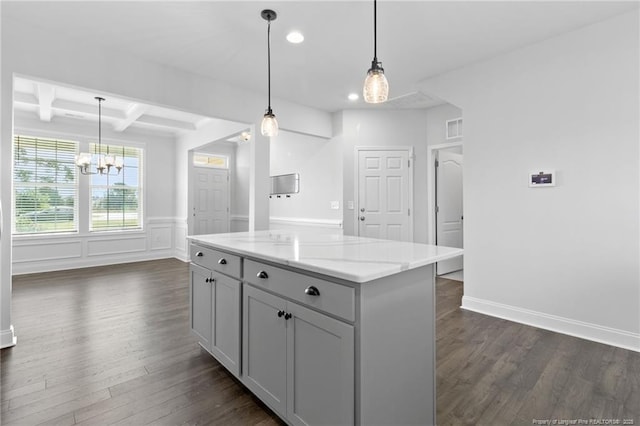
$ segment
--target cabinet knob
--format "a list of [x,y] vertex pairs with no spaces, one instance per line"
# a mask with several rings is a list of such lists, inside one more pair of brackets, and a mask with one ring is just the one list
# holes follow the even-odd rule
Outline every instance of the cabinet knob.
[[210,282],[210,278],[206,278],[205,281],[206,282],[208,282],[206,283]]
[[283,310],[279,310],[277,313],[278,317],[281,317],[286,314],[285,313]]
[[305,294],[312,296],[319,296],[320,294],[319,290],[314,286],[310,286],[305,289]]
[[292,314],[288,313],[284,313],[286,314],[284,316],[285,320],[289,320],[292,316]]
[[197,258],[198,257],[201,257],[205,254],[203,252],[199,251],[196,253]]
[[225,258],[222,258],[218,260],[218,264],[223,265],[227,264],[227,262]]
[[257,277],[261,279],[266,279],[268,278],[268,274],[264,271],[260,271],[257,273]]

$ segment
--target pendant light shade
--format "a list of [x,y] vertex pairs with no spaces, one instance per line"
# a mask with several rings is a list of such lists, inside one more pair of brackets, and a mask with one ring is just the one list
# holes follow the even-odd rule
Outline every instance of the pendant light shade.
[[379,65],[379,63],[373,63],[371,69],[369,69],[364,83],[363,96],[366,103],[380,103],[385,102],[388,98],[389,84],[384,74],[384,70]]
[[273,137],[278,135],[278,123],[272,110],[270,101],[271,99],[271,86],[270,53],[270,28],[271,22],[277,18],[277,15],[275,11],[268,9],[264,9],[261,13],[262,18],[268,21],[267,36],[268,69],[268,106],[263,118],[261,125],[261,132],[264,137]]
[[389,85],[387,80],[384,74],[384,70],[377,58],[377,2],[374,0],[374,55],[370,69],[368,70],[363,89],[363,96],[366,103],[380,103],[384,102],[388,99]]
[[261,132],[263,136],[269,137],[273,137],[277,136],[279,131],[277,119],[270,109],[265,114],[262,121],[261,126]]

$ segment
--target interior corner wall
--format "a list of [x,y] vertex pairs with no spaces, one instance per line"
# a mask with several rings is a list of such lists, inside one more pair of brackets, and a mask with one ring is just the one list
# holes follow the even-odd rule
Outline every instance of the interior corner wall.
[[[413,218],[414,242],[427,243],[427,166],[426,162],[427,154],[427,115],[426,110],[381,110],[347,110],[342,112],[343,180],[343,205],[347,206],[349,201],[357,201],[355,174],[355,148],[363,146],[410,146],[414,147],[413,178],[414,195],[413,204]],[[344,208],[343,213],[344,235],[357,235],[357,230],[355,226],[357,211]]]
[[[270,149],[270,172],[271,176],[294,173],[298,173],[300,180],[299,193],[290,195],[272,196],[270,200],[271,229],[280,227],[284,225],[323,226],[334,228],[341,228],[342,220],[341,202],[342,198],[342,147],[339,139],[331,139],[321,138],[285,131],[281,131],[277,137],[271,140]],[[333,209],[331,205],[332,200],[338,202],[338,209]]]
[[[639,74],[639,12],[631,12],[423,82],[422,89],[458,105],[464,110],[465,165],[464,186],[465,225],[465,275],[463,307],[469,309],[569,334],[640,351],[640,243]],[[556,169],[556,187],[529,188],[528,172]]]

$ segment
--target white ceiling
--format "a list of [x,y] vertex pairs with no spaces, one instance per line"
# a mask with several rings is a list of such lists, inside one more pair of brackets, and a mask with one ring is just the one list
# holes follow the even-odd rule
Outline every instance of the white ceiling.
[[[266,94],[266,22],[259,16],[263,8],[273,8],[279,16],[272,24],[272,96],[329,111],[369,107],[361,101],[351,102],[346,99],[349,92],[361,93],[363,80],[373,56],[373,2],[367,1],[183,1],[171,2],[149,1],[110,2],[92,1],[2,2],[2,19],[10,19],[67,36],[81,44],[131,54],[153,62],[180,69]],[[418,83],[427,78],[638,8],[639,1],[492,1],[382,1],[378,2],[378,55],[389,81],[391,102],[386,107],[406,108],[430,106],[441,102],[418,91]],[[204,118],[145,105],[136,105],[125,100],[112,100],[111,105],[102,104],[114,126],[150,126],[174,122],[176,131],[189,131],[184,126],[196,126]],[[48,105],[51,94],[33,83],[31,88],[26,81],[18,90],[17,103],[46,119],[48,112],[42,112],[43,104]],[[55,113],[73,114],[72,102],[81,103],[71,89],[55,88],[51,107]],[[291,29],[301,30],[305,37],[303,44],[293,45],[284,39]],[[90,115],[89,104],[77,111]]]

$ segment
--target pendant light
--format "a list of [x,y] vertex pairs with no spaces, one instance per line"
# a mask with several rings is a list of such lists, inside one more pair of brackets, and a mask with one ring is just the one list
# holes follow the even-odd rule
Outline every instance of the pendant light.
[[370,69],[368,70],[363,89],[363,96],[366,103],[381,103],[387,101],[389,88],[387,80],[384,74],[384,70],[377,58],[377,2],[374,0],[374,55]]
[[277,18],[277,15],[275,11],[268,9],[264,9],[261,13],[262,18],[268,21],[267,38],[268,50],[267,48],[268,56],[268,107],[263,117],[261,125],[261,132],[263,136],[270,137],[278,136],[278,124],[275,115],[272,110],[270,100],[271,102],[271,81],[270,58],[270,28],[271,22]]
[[109,149],[107,146],[107,154],[103,156],[101,145],[101,104],[105,99],[101,97],[94,97],[98,102],[98,115],[99,119],[98,134],[98,144],[94,151],[94,154],[97,158],[96,172],[91,172],[91,163],[93,157],[91,153],[81,153],[75,156],[76,163],[82,175],[87,175],[99,174],[102,175],[109,174],[112,167],[115,167],[118,175],[123,167],[123,163],[122,159],[109,154]]

